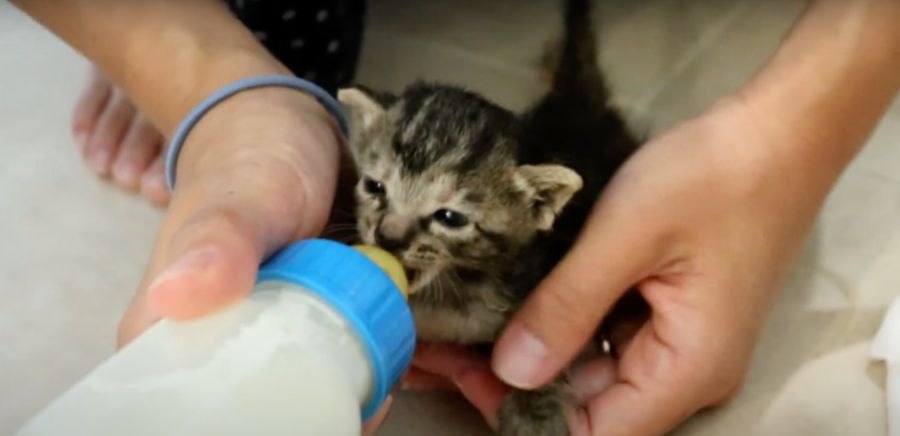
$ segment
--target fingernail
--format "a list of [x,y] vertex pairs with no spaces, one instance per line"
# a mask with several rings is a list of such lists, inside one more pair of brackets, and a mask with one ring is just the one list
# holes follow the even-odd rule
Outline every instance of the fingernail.
[[506,334],[510,336],[505,339],[506,344],[499,352],[495,361],[494,370],[498,377],[511,386],[522,389],[530,389],[538,386],[538,378],[542,370],[547,363],[549,355],[549,351],[545,344],[523,326],[516,325]]
[[470,370],[464,369],[452,375],[450,379],[453,384],[459,391],[463,392],[465,391],[464,379],[466,377],[470,374]]
[[104,149],[100,149],[93,152],[90,156],[90,162],[95,171],[102,173],[105,173],[108,169],[108,167],[111,156],[108,150]]
[[153,282],[148,287],[149,293],[166,282],[175,278],[190,274],[199,272],[207,268],[211,263],[213,256],[212,250],[208,249],[196,249],[184,255],[161,272]]
[[161,187],[166,187],[165,175],[152,171],[145,171],[141,181],[142,185],[146,185],[148,188],[157,189]]
[[411,383],[407,374],[405,374],[399,379],[398,389],[403,390],[407,390],[411,389]]
[[74,134],[74,138],[77,144],[81,146],[82,148],[87,146],[87,142],[88,136],[86,132],[81,130],[76,130]]
[[566,413],[567,422],[572,436],[590,436],[590,421],[585,409],[581,407],[578,407]]
[[137,184],[138,179],[139,175],[135,167],[129,164],[120,164],[115,166],[113,172],[117,181],[124,184],[131,186]]
[[[468,384],[464,379],[470,376],[477,377],[477,373],[470,370],[464,370],[453,376],[452,381],[458,391],[461,393],[467,398],[474,385],[480,384],[478,379],[468,380]],[[489,427],[495,431],[499,428],[499,424],[497,412],[487,413],[479,407],[480,410]],[[470,401],[474,400],[479,397],[473,396]],[[473,405],[478,403],[473,401]]]

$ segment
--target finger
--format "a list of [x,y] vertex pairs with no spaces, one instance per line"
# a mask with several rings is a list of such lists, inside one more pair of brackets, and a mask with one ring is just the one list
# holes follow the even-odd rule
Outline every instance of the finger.
[[672,348],[660,341],[649,323],[634,338],[620,365],[619,380],[586,404],[592,434],[615,436],[654,435],[666,433],[707,404],[703,393],[709,391],[709,385],[717,382],[706,376],[707,371],[703,366],[703,356],[678,355]]
[[626,290],[653,270],[656,253],[653,231],[622,212],[608,212],[600,202],[575,245],[565,257],[535,290],[507,327],[495,347],[493,365],[496,372],[506,383],[524,389],[533,389],[551,380],[585,345],[593,336],[601,319]]
[[256,165],[238,166],[229,171],[194,178],[196,183],[179,186],[168,212],[141,289],[123,319],[119,340],[126,342],[160,318],[187,319],[209,313],[247,294],[253,286],[258,265],[265,256],[287,243],[296,235],[313,235],[318,233],[327,217],[327,194],[314,205],[304,201],[304,185],[291,164],[272,162],[263,167]]
[[389,395],[385,400],[374,416],[364,423],[362,431],[362,435],[367,436],[374,435],[377,430],[387,417],[394,400],[392,396]]
[[496,430],[498,426],[498,413],[504,399],[512,389],[496,377],[491,370],[480,368],[470,368],[457,373],[453,380],[460,392],[479,412],[492,429]]
[[462,346],[429,344],[424,344],[419,346],[413,361],[414,366],[435,375],[444,377],[452,382],[461,393],[480,413],[492,428],[497,429],[497,413],[503,400],[511,389],[507,386],[494,375],[483,357]]
[[417,347],[413,360],[413,366],[432,374],[444,377],[448,379],[453,379],[455,375],[471,368],[487,369],[489,365],[484,357],[463,346],[458,345],[440,344],[420,343]]
[[123,138],[130,125],[132,120],[136,113],[136,108],[121,91],[114,91],[96,124],[88,143],[86,150],[86,156],[91,167],[100,175],[107,175]]
[[577,402],[581,404],[598,395],[616,383],[617,377],[616,362],[608,356],[604,356],[587,362],[574,369],[569,377],[569,384]]
[[106,105],[112,93],[113,88],[110,82],[103,77],[94,69],[89,76],[87,88],[83,91],[76,104],[73,112],[72,127],[73,134],[77,143],[85,150],[88,140],[103,109]]
[[142,114],[137,114],[133,119],[130,127],[124,137],[112,168],[113,179],[121,186],[130,190],[137,189],[140,185],[140,181],[143,173],[152,162],[155,157],[159,156],[163,139],[157,129]]
[[142,195],[147,198],[154,204],[158,206],[163,206],[169,201],[170,195],[168,188],[166,184],[164,168],[165,168],[165,157],[161,152],[145,171],[141,177],[140,184],[140,190]]
[[222,207],[216,207],[195,212],[176,225],[178,230],[170,231],[171,236],[154,253],[154,264],[144,280],[150,282],[143,286],[125,315],[119,341],[126,342],[161,318],[186,319],[209,312],[248,293],[253,285],[256,267],[263,255],[258,226],[245,214]]
[[400,388],[406,390],[456,390],[456,385],[448,378],[431,373],[415,367],[412,367],[402,376]]

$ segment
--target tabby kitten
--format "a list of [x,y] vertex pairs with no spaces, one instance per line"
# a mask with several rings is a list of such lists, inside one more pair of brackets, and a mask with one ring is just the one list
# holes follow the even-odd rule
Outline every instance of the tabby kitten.
[[[342,89],[338,95],[351,118],[350,150],[361,178],[356,189],[358,230],[363,242],[378,245],[399,256],[411,279],[410,301],[421,340],[470,344],[493,342],[519,305],[572,245],[599,193],[615,171],[635,149],[637,143],[611,104],[603,76],[597,67],[589,0],[568,0],[565,12],[565,32],[553,73],[551,89],[534,107],[519,116],[473,93],[454,86],[414,83],[399,95],[377,93],[361,88]],[[567,435],[566,414],[570,407],[563,378],[535,392],[515,391],[501,409],[500,433],[504,435]]]

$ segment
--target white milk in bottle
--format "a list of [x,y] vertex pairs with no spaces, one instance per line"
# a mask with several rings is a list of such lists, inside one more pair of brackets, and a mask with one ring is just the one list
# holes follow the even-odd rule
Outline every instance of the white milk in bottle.
[[403,294],[407,285],[398,261],[380,250],[364,247],[358,250],[327,240],[306,240],[286,248],[262,265],[256,288],[247,299],[210,316],[189,322],[161,321],[89,374],[26,424],[17,436],[142,436],[264,435],[359,436],[362,421],[374,413],[410,362],[415,342],[414,324]]

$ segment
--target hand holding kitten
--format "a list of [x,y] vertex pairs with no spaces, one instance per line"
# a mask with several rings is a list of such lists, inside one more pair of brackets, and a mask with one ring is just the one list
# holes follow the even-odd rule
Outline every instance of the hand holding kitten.
[[[332,117],[311,95],[284,88],[264,88],[243,92],[227,100],[213,110],[199,123],[188,139],[179,162],[178,183],[144,279],[120,325],[119,340],[123,345],[160,318],[187,319],[210,313],[247,294],[252,289],[259,263],[273,251],[295,239],[317,236],[326,224],[337,181],[339,157],[339,135]],[[372,434],[384,418],[391,403],[388,399],[376,416],[364,426],[364,434]]]
[[583,347],[606,312],[634,283],[653,310],[650,320],[618,351],[621,358],[614,362],[607,358],[590,364],[591,377],[573,376],[573,385],[583,384],[582,412],[573,421],[573,434],[662,434],[701,408],[725,401],[739,389],[753,348],[777,290],[815,217],[822,196],[812,194],[809,188],[784,177],[785,163],[773,160],[772,147],[789,147],[795,138],[774,136],[761,127],[750,110],[741,101],[729,101],[649,142],[622,168],[599,201],[581,237],[565,259],[541,285],[498,342],[492,365],[499,376],[514,387],[531,388],[545,383]]
[[[676,128],[644,146],[618,173],[599,201],[580,238],[563,262],[547,277],[510,324],[494,350],[493,369],[509,385],[530,390],[551,380],[587,343],[608,310],[634,283],[652,308],[651,318],[628,343],[620,345],[618,362],[606,356],[576,368],[570,380],[581,408],[570,420],[572,435],[650,435],[663,433],[703,407],[724,401],[739,389],[753,347],[784,272],[812,222],[818,202],[797,200],[797,190],[787,189],[776,173],[780,166],[752,156],[734,160],[734,149],[764,150],[779,142],[756,129],[747,111],[740,103],[730,102],[718,106],[704,116]],[[491,420],[507,388],[492,375],[488,364],[461,358],[459,352],[426,346],[415,361],[420,369],[451,377],[464,394]]]
[[[619,350],[620,359],[601,358],[575,369],[570,379],[581,407],[569,420],[573,435],[653,435],[668,432],[699,409],[725,402],[740,389],[749,359],[775,295],[833,183],[866,140],[900,88],[900,31],[895,24],[900,14],[898,3],[863,0],[855,2],[821,1],[804,14],[771,62],[739,93],[646,144],[620,170],[601,197],[576,245],[527,301],[496,344],[492,367],[499,377],[517,388],[532,388],[548,382],[581,350],[613,303],[635,284],[652,309],[650,320]],[[427,372],[449,378],[491,423],[508,389],[485,364],[454,349],[425,347],[416,359],[418,380]]]

